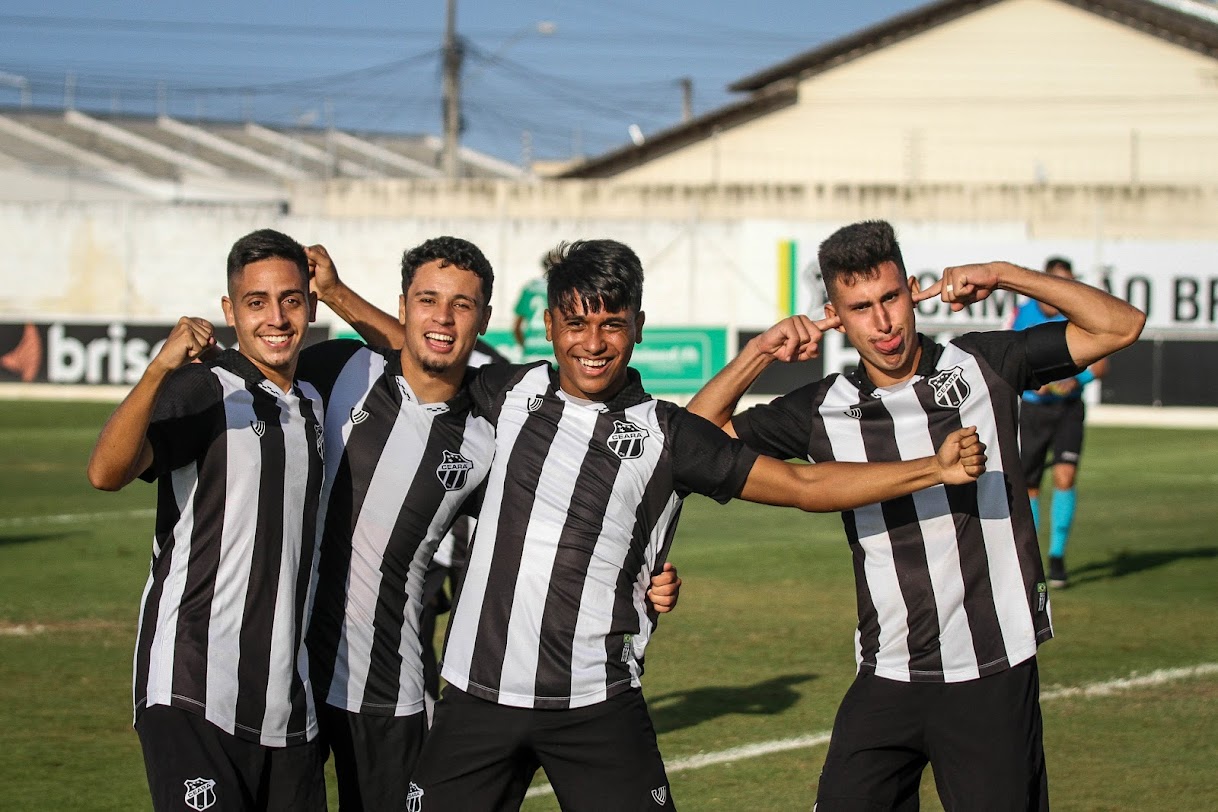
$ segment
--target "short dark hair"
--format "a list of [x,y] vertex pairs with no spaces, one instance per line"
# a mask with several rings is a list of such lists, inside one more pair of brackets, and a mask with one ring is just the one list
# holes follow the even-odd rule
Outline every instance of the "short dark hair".
[[303,246],[295,240],[287,235],[272,229],[261,229],[243,236],[234,243],[229,253],[227,261],[227,279],[228,289],[231,294],[236,279],[247,265],[267,259],[280,258],[294,263],[300,269],[307,290],[309,277],[308,259]]
[[599,312],[602,308],[611,312],[630,310],[640,313],[642,303],[643,269],[640,260],[634,251],[624,244],[613,240],[599,239],[562,243],[549,253],[546,263],[548,307],[564,313],[574,313],[580,303],[586,312]]
[[1061,256],[1051,256],[1046,260],[1044,270],[1047,274],[1057,268],[1061,268],[1068,272],[1073,277],[1073,267],[1070,260]]
[[818,258],[821,275],[827,290],[841,278],[849,280],[859,277],[875,276],[878,265],[887,261],[895,262],[903,277],[905,268],[899,245],[893,227],[887,221],[871,220],[851,224],[836,231],[819,245]]
[[484,298],[483,306],[489,306],[493,289],[494,275],[492,266],[483,253],[477,246],[467,240],[450,236],[442,236],[426,240],[419,245],[404,252],[401,263],[402,293],[406,295],[418,269],[426,263],[437,260],[441,261],[441,267],[451,266],[474,273],[479,277]]

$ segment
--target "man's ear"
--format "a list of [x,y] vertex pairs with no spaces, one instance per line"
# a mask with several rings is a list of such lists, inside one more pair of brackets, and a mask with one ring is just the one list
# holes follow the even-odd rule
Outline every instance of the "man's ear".
[[399,323],[405,326],[406,322],[407,303],[405,294],[399,294]]
[[226,324],[231,327],[236,327],[235,322],[234,307],[231,299],[227,296],[223,296],[221,300],[222,308],[225,316]]
[[645,312],[639,311],[636,316],[635,321],[635,343],[640,345],[643,341],[643,327],[645,320]]
[[309,323],[316,323],[318,298],[316,293],[310,290],[308,294],[309,308]]
[[909,276],[907,282],[912,296],[916,296],[920,291],[920,286],[916,277],[914,276]]
[[548,307],[543,313],[546,340],[552,343],[553,339],[552,330],[553,324],[551,312]]
[[[825,314],[827,318],[833,318],[837,317],[836,308],[830,303],[826,303],[824,306]],[[845,333],[844,324],[840,323],[840,317],[839,319],[839,324],[835,329],[839,332]]]
[[485,335],[488,328],[492,312],[492,307],[488,304],[484,310],[483,316],[480,324],[479,335]]

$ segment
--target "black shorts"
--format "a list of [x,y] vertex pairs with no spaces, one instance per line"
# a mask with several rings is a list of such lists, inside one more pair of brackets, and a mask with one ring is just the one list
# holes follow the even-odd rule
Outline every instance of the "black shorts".
[[1079,465],[1083,445],[1085,406],[1081,399],[1074,399],[1045,404],[1022,401],[1020,411],[1020,447],[1021,463],[1025,479],[1029,487],[1038,489],[1046,464],[1046,455],[1052,449],[1052,457],[1048,464],[1062,464]]
[[917,810],[921,775],[928,761],[932,765],[939,795],[946,810],[1048,810],[1047,777],[1044,761],[1037,664],[1034,657],[1010,669],[980,679],[956,683],[906,683],[862,673],[855,680],[839,708],[818,790],[817,812],[884,809]]
[[271,747],[240,739],[216,727],[201,716],[176,708],[158,705],[143,709],[136,724],[155,811],[159,812],[217,810],[294,810],[326,812],[326,794],[323,770],[326,753],[319,740],[286,747]]
[[592,706],[567,710],[536,710],[504,706],[466,694],[449,686],[436,707],[435,719],[412,783],[410,810],[517,810],[538,767],[543,767],[563,810],[648,810],[675,809],[654,730],[641,692],[633,689]]
[[318,709],[323,738],[333,756],[339,794],[340,808],[345,812],[361,810],[400,810],[404,806],[412,773],[426,736],[426,721],[424,712],[402,717],[352,713],[323,703]]

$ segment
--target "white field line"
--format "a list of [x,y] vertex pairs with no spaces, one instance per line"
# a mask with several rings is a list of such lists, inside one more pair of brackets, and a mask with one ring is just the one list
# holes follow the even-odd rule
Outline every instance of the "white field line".
[[1041,700],[1045,701],[1065,698],[1090,697],[1101,697],[1139,688],[1157,686],[1180,680],[1203,676],[1218,674],[1218,663],[1205,663],[1193,666],[1158,670],[1144,674],[1133,673],[1129,677],[1113,679],[1103,682],[1074,687],[1056,686],[1041,692]]
[[53,525],[71,524],[123,519],[151,517],[155,515],[155,508],[131,510],[73,514],[61,514],[41,516],[5,518],[0,518],[0,530],[7,529]]
[[[1134,689],[1157,686],[1185,679],[1218,674],[1218,663],[1205,663],[1193,666],[1158,670],[1144,674],[1134,673],[1127,677],[1073,687],[1054,687],[1041,692],[1041,702],[1067,698],[1086,698],[1107,696]],[[818,746],[829,743],[831,731],[822,731],[809,735],[744,745],[721,751],[695,755],[667,762],[665,767],[668,774],[792,750]],[[549,783],[527,790],[526,797],[537,797],[552,794],[553,790]]]

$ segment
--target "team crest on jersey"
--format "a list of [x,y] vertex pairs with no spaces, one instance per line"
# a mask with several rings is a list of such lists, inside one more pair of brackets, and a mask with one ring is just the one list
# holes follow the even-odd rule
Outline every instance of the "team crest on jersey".
[[607,443],[608,447],[622,460],[636,459],[642,456],[644,448],[644,442],[649,435],[647,430],[629,421],[615,420],[613,433],[608,436]]
[[623,645],[621,655],[621,663],[628,663],[632,659],[633,653],[633,636],[630,634],[625,634],[623,638]]
[[940,406],[947,408],[959,408],[970,395],[971,389],[968,383],[964,378],[962,367],[957,366],[940,372],[928,380],[929,385],[931,386],[935,402]]
[[443,450],[443,460],[436,470],[436,474],[446,491],[455,491],[464,488],[467,482],[469,471],[473,469],[473,463],[458,453]]
[[217,800],[215,789],[216,783],[213,779],[197,778],[185,780],[185,792],[184,801],[187,806],[195,810],[205,810],[213,806]]
[[357,425],[361,424],[369,417],[369,413],[361,409],[352,408],[350,415],[352,424]]
[[250,421],[251,427],[257,437],[261,438],[265,434],[266,428],[266,423],[262,420]]
[[668,789],[666,785],[651,790],[651,796],[657,805],[663,806],[667,800]]
[[544,401],[542,397],[537,395],[529,396],[526,407],[529,412],[537,412],[542,406]]
[[406,808],[407,812],[421,812],[424,793],[423,789],[412,781],[409,786],[406,802]]
[[856,420],[860,420],[862,417],[862,409],[858,406],[851,406],[843,413],[847,416]]

